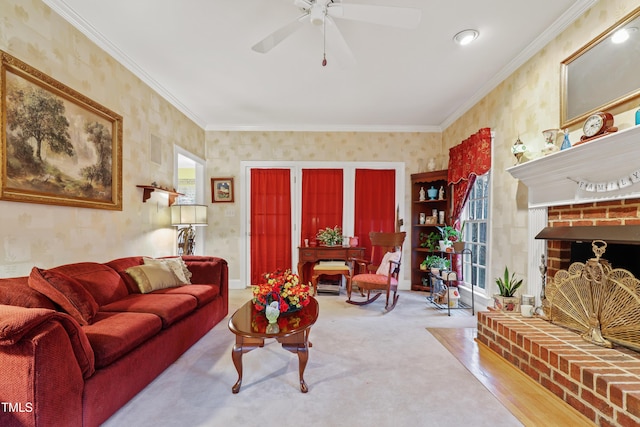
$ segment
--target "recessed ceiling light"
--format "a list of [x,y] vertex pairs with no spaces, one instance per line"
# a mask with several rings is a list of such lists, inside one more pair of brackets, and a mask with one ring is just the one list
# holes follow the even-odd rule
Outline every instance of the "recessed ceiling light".
[[471,29],[467,29],[460,32],[455,35],[453,39],[456,43],[463,46],[468,44],[475,40],[479,35],[479,31]]

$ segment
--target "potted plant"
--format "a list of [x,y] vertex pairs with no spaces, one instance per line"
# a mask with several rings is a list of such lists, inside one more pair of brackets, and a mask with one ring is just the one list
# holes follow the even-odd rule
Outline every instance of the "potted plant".
[[317,240],[322,244],[328,246],[336,246],[341,245],[345,236],[342,235],[341,227],[337,226],[332,227],[334,228],[328,227],[319,230],[316,236]]
[[436,255],[428,255],[423,262],[427,268],[425,269],[430,269],[433,274],[438,275],[441,270],[446,270],[450,268],[450,260],[444,257]]
[[496,278],[496,283],[500,293],[493,295],[494,303],[494,308],[506,312],[515,312],[519,310],[519,298],[515,296],[516,291],[523,284],[523,279],[516,280],[515,273],[509,274],[508,266],[507,268],[505,265],[504,276]]
[[431,251],[435,251],[438,247],[438,241],[440,240],[440,236],[437,232],[432,232],[427,235],[426,233],[420,233],[420,246],[428,249]]
[[452,247],[453,243],[459,241],[461,237],[460,231],[449,225],[439,226],[436,227],[439,231],[442,238],[441,249],[443,251],[447,251],[447,249]]

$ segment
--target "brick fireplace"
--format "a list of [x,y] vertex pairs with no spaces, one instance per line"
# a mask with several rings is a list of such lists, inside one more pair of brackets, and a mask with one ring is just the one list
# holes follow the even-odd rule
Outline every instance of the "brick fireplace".
[[[575,259],[579,241],[589,245],[592,240],[604,240],[609,246],[630,245],[640,249],[640,166],[637,161],[640,144],[640,126],[635,126],[605,137],[510,168],[507,172],[527,186],[529,211],[529,240],[528,293],[542,296],[542,279],[539,272],[542,254],[546,261],[547,285],[559,270],[567,269]],[[576,333],[538,318],[528,318],[496,312],[478,314],[478,340],[492,349],[597,424],[603,426],[640,426],[640,353],[624,347],[604,348],[585,341]],[[609,260],[614,268],[619,267],[617,260],[609,257],[613,252],[605,253],[603,258]]]
[[[640,198],[634,198],[602,202],[596,202],[558,206],[552,206],[548,208],[548,228],[567,227],[627,227],[640,225]],[[567,269],[571,261],[571,243],[576,239],[575,235],[564,240],[557,240],[551,239],[547,240],[547,277],[552,278],[559,269]],[[640,241],[633,242],[631,234],[627,243],[640,245]],[[615,259],[609,259],[605,253],[605,258],[612,262],[613,267],[617,267]],[[604,232],[603,240],[608,241]],[[586,235],[583,240],[588,241]]]

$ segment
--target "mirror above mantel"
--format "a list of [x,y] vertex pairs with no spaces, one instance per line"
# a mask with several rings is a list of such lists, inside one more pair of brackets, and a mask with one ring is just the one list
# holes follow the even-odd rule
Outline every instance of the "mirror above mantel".
[[[640,148],[640,126],[635,126],[573,147],[508,168],[508,172],[527,186],[529,208],[556,206],[611,200],[616,200],[640,197],[640,182],[615,189],[606,185],[627,178],[631,181],[631,176],[635,171],[640,177],[640,164],[637,159]],[[593,188],[580,187],[585,183],[595,184]],[[605,184],[604,188],[595,187],[596,184]]]
[[[584,121],[590,114],[600,111],[607,111],[640,97],[640,81],[638,77],[640,70],[640,6],[561,63],[560,102],[560,127],[565,128]],[[626,31],[627,39],[621,42],[616,42],[616,34],[621,35],[620,29]]]

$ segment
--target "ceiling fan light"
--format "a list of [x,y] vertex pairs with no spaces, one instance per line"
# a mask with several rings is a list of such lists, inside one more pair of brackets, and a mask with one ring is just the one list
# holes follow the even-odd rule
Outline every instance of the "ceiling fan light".
[[322,25],[326,14],[326,6],[316,3],[315,3],[310,10],[310,22],[315,25]]
[[471,29],[467,29],[459,32],[452,39],[458,44],[462,46],[466,45],[472,42],[479,36],[479,31]]

